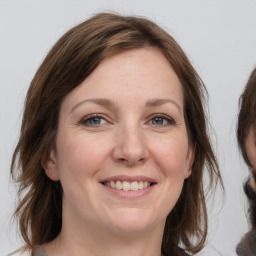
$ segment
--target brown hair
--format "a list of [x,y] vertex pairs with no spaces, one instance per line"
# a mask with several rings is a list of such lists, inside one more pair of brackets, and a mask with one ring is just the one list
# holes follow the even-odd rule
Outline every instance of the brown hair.
[[[248,136],[251,126],[253,126],[255,134],[256,134],[256,68],[254,68],[244,89],[244,90],[239,99],[239,105],[240,109],[238,117],[237,128],[237,137],[239,148],[247,165],[250,167],[252,167],[246,152],[246,140]],[[255,249],[256,227],[256,194],[251,187],[249,182],[250,178],[248,178],[244,184],[243,188],[246,195],[249,201],[249,207],[248,211],[250,224],[252,229],[243,238],[238,245],[236,249],[237,253],[243,255],[243,251],[247,253],[251,250],[255,253]],[[256,175],[254,171],[251,174],[256,182]]]
[[256,133],[256,67],[252,72],[247,83],[241,96],[240,97],[239,101],[240,109],[238,117],[237,130],[237,138],[239,147],[242,153],[244,159],[248,166],[252,166],[248,158],[245,147],[246,139],[248,135],[250,128],[253,124],[255,133]]
[[[207,135],[207,122],[202,104],[207,93],[203,83],[180,47],[171,36],[154,23],[145,18],[120,16],[115,14],[103,13],[95,16],[71,29],[59,39],[48,54],[36,73],[29,88],[26,99],[20,138],[13,156],[11,170],[13,176],[20,184],[19,190],[21,197],[16,213],[19,219],[20,230],[27,248],[32,248],[36,245],[51,241],[58,235],[61,229],[62,217],[62,190],[60,182],[54,182],[47,177],[41,165],[42,159],[54,144],[58,125],[58,116],[60,105],[64,97],[92,73],[102,60],[131,48],[138,48],[150,46],[158,48],[165,56],[178,76],[183,86],[184,96],[184,114],[190,141],[195,147],[195,157],[190,178],[186,180],[179,200],[168,216],[163,236],[162,250],[165,255],[180,255],[186,251],[196,253],[204,247],[207,231],[207,216],[203,180],[203,171],[208,171],[211,187],[219,180],[222,182],[217,162]],[[21,170],[16,177],[16,168]]]

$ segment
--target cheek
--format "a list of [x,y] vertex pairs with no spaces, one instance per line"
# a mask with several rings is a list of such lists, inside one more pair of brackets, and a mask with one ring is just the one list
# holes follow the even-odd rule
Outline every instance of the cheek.
[[255,138],[248,138],[246,144],[246,151],[248,158],[250,162],[253,167],[253,169],[256,169],[256,148],[255,141],[253,139]]
[[72,136],[66,135],[61,137],[59,141],[57,141],[58,151],[58,168],[61,180],[66,178],[73,179],[85,177],[89,178],[101,168],[102,163],[105,159],[108,151],[106,144],[98,145],[97,140],[92,140],[84,136]]
[[248,158],[254,170],[256,171],[256,148],[249,148],[251,149],[247,151]]
[[160,169],[160,175],[163,186],[161,186],[162,192],[161,190],[162,199],[161,204],[162,213],[166,216],[171,212],[178,200],[180,196],[186,176],[187,170],[187,161],[188,143],[186,137],[178,139],[177,137],[165,141],[158,145],[158,150],[154,151],[155,160],[157,161],[157,165]]
[[180,177],[183,181],[184,176],[184,172],[186,171],[187,162],[188,142],[186,138],[187,137],[179,136],[181,137],[177,136],[175,137],[156,142],[158,145],[155,146],[154,155],[155,160],[161,168],[165,175],[166,176],[176,177]]

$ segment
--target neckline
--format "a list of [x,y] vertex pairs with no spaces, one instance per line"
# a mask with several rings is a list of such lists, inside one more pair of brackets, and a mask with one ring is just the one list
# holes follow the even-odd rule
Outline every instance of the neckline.
[[32,256],[47,256],[47,254],[43,247],[39,245],[38,245],[34,247],[32,252]]

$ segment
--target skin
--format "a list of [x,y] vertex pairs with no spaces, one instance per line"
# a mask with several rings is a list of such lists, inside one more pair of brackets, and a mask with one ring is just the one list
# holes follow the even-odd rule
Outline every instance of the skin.
[[[50,151],[48,159],[43,163],[47,176],[53,180],[60,180],[64,190],[63,203],[63,225],[60,235],[53,241],[43,246],[49,256],[82,255],[161,255],[161,243],[166,217],[173,208],[179,197],[183,186],[184,180],[190,176],[194,155],[194,149],[189,143],[184,119],[182,86],[177,76],[166,59],[158,49],[148,48],[129,50],[111,57],[101,63],[88,78],[64,98],[60,108],[58,129],[55,148]],[[138,192],[113,189],[103,185],[104,180],[118,176],[123,180],[150,179],[153,185],[148,188]]]
[[250,184],[253,190],[256,192],[256,184],[255,180],[256,174],[256,141],[255,128],[252,126],[251,126],[245,143],[246,151],[247,155],[251,165],[251,171]]

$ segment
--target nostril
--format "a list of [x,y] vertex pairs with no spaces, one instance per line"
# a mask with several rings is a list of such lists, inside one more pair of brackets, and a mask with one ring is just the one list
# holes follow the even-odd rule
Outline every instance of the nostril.
[[124,158],[119,158],[118,161],[121,162],[126,162],[128,161]]
[[129,165],[133,165],[137,163],[137,164],[141,163],[140,164],[144,163],[145,159],[146,158],[138,158],[140,159],[132,158],[126,158],[128,159],[124,158],[118,158],[118,162],[121,163]]

